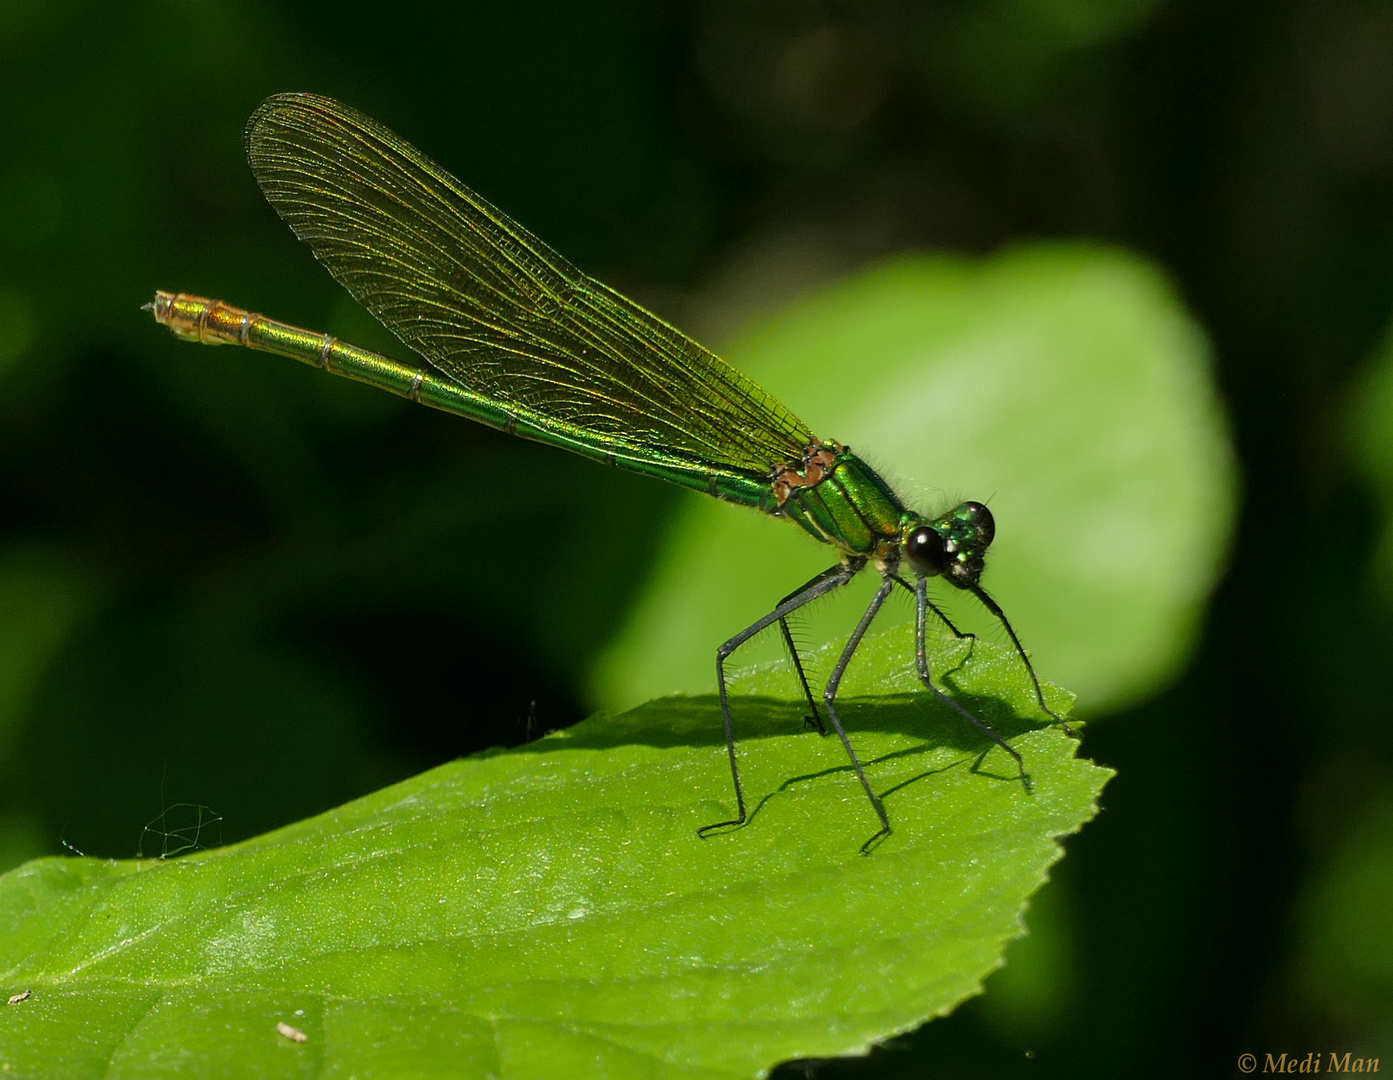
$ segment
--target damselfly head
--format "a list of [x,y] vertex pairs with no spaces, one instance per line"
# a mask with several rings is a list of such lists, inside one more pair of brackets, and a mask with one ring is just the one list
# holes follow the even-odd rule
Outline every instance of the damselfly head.
[[969,500],[936,520],[912,526],[904,534],[902,544],[904,557],[920,576],[944,576],[958,588],[971,588],[978,583],[984,567],[984,556],[994,537],[994,519],[985,505]]

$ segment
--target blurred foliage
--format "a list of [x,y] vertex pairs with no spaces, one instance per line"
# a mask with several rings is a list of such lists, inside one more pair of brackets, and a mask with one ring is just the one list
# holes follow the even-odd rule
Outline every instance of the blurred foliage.
[[[484,3],[444,8],[406,4],[0,1],[0,813],[0,866],[43,852],[130,856],[178,803],[210,806],[232,842],[482,746],[515,742],[578,718],[595,661],[632,608],[680,504],[675,492],[365,393],[274,358],[187,348],[158,333],[138,308],[158,286],[210,294],[380,349],[392,343],[362,320],[262,202],[239,151],[244,118],[267,93],[304,88],[334,95],[387,122],[582,265],[713,343],[892,254],[943,248],[978,257],[1021,239],[1100,240],[1160,268],[1210,342],[1244,490],[1229,566],[1170,686],[1090,727],[1085,752],[1119,771],[1098,820],[1076,838],[984,997],[858,1061],[791,1064],[789,1075],[1152,1076],[1230,1073],[1239,1052],[1319,1045],[1393,1057],[1380,950],[1350,954],[1379,878],[1393,756],[1386,536],[1390,504],[1376,358],[1393,310],[1393,8],[1380,0],[1299,0],[1261,7],[1227,0],[946,0],[903,2]],[[906,476],[945,487],[1000,484],[889,461]],[[850,436],[794,400],[819,431]]]
[[[1020,927],[1020,908],[1063,852],[1057,840],[1091,818],[1108,772],[1073,756],[1078,745],[1057,726],[1038,725],[1034,691],[1010,648],[965,644],[942,629],[928,643],[936,668],[952,670],[955,689],[1021,749],[1033,784],[1027,792],[1010,758],[923,689],[906,657],[914,635],[908,627],[866,640],[863,676],[847,684],[843,711],[896,829],[866,857],[859,847],[877,825],[836,740],[803,737],[801,703],[774,700],[767,673],[735,679],[750,823],[701,839],[696,828],[733,813],[719,702],[715,697],[662,699],[617,717],[602,716],[509,752],[484,754],[436,769],[318,817],[242,844],[166,862],[47,859],[0,878],[0,998],[28,990],[31,996],[4,1017],[0,1056],[22,1076],[61,1068],[65,1076],[149,1075],[176,1058],[183,1073],[280,1071],[307,1063],[326,1073],[464,1076],[749,1077],[795,1055],[856,1053],[973,995]],[[292,1052],[275,1028],[289,1022],[309,1038]],[[1067,695],[1049,687],[1054,707],[1067,712]]]
[[1371,568],[1371,582],[1377,599],[1393,612],[1393,331],[1372,358],[1368,370],[1356,384],[1351,394],[1349,414],[1350,448],[1373,489],[1379,512],[1379,532]]
[[1356,1057],[1377,1057],[1393,1034],[1388,1002],[1393,999],[1393,934],[1387,921],[1387,900],[1393,887],[1393,791],[1378,791],[1361,809],[1359,823],[1318,853],[1319,868],[1298,908],[1296,934],[1302,944],[1294,966],[1293,986],[1302,1004],[1323,1017],[1333,1030],[1340,1031]]
[[[1204,603],[1221,567],[1237,501],[1227,436],[1202,339],[1156,271],[1116,252],[1054,245],[1013,249],[979,265],[944,257],[904,256],[814,295],[730,343],[724,352],[822,434],[849,443],[919,509],[936,516],[969,496],[989,503],[998,528],[983,582],[1003,605],[1039,670],[1077,691],[1087,716],[1154,694],[1184,663]],[[752,515],[733,515],[708,499],[688,498],[674,519],[649,586],[596,674],[600,702],[617,707],[672,690],[695,692],[715,687],[710,643],[724,640],[833,561],[795,529]],[[807,641],[846,638],[863,606],[838,595],[796,624]],[[975,601],[940,583],[934,596],[959,626],[1004,639],[1005,634]],[[881,620],[913,620],[913,604],[898,596]],[[783,642],[766,634],[765,651],[777,656]]]

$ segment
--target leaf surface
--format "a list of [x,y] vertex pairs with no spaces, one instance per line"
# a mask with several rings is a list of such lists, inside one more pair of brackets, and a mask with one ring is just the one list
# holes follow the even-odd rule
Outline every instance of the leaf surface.
[[[167,860],[37,859],[0,878],[0,999],[29,990],[29,999],[0,1008],[0,1060],[8,1076],[124,1077],[203,1076],[754,1077],[786,1058],[851,1054],[946,1011],[976,991],[1020,926],[1021,907],[1062,852],[1056,840],[1090,818],[1107,771],[1075,757],[1076,741],[1039,722],[1017,657],[993,644],[935,638],[932,658],[944,685],[1010,738],[1027,760],[1029,792],[1010,758],[915,685],[910,636],[901,628],[868,639],[847,681],[845,719],[896,830],[867,856],[858,850],[876,824],[836,742],[804,730],[789,671],[775,665],[742,675],[734,705],[751,819],[747,827],[699,840],[696,828],[729,815],[732,801],[718,704],[713,697],[666,698],[615,717],[600,716],[521,748],[461,759],[317,817],[237,845]],[[305,1032],[304,1044],[277,1033],[278,1022]],[[1067,709],[1069,695],[1049,686],[1052,704]]]

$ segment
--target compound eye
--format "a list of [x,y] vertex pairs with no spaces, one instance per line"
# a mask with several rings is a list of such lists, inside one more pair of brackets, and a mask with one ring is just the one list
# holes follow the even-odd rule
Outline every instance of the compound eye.
[[995,533],[995,527],[993,515],[985,505],[974,501],[970,501],[962,505],[962,509],[965,513],[966,518],[978,532],[981,546],[985,548],[992,543]]
[[928,526],[920,526],[910,532],[903,543],[906,557],[917,572],[926,576],[935,576],[943,574],[949,562],[944,539],[937,531]]

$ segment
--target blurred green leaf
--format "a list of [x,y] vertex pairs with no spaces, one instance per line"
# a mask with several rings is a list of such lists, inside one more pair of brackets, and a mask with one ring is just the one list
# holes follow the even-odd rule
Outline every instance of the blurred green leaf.
[[85,854],[122,856],[161,852],[162,838],[141,832],[147,822],[155,832],[179,827],[166,812],[179,802],[207,807],[224,819],[210,841],[242,839],[334,805],[404,774],[366,748],[379,707],[369,691],[329,655],[295,647],[229,625],[217,614],[186,609],[162,612],[117,607],[91,623],[58,661],[47,666],[27,705],[5,772],[0,772],[0,812],[28,813],[41,820],[50,852],[63,840]]
[[1374,792],[1340,838],[1322,837],[1327,847],[1320,853],[1324,864],[1312,877],[1298,906],[1301,944],[1292,981],[1305,1005],[1345,1038],[1359,1057],[1364,1050],[1387,1053],[1393,1033],[1393,927],[1387,918],[1388,898],[1393,892],[1393,785]]
[[1372,484],[1379,504],[1381,527],[1372,567],[1377,592],[1386,603],[1393,599],[1393,332],[1389,332],[1376,352],[1366,373],[1354,384],[1349,401],[1349,430],[1356,459],[1368,481]]
[[1388,503],[1393,504],[1393,333],[1389,333],[1373,356],[1367,373],[1356,383],[1351,400],[1351,428],[1358,457],[1366,472],[1375,482],[1381,495]]
[[[731,800],[719,708],[712,698],[668,698],[616,717],[599,717],[514,751],[486,753],[442,767],[331,812],[236,846],[169,861],[38,860],[0,878],[0,996],[32,991],[29,998],[0,1012],[0,1060],[17,1076],[298,1075],[753,1077],[783,1058],[852,1053],[942,1013],[976,991],[1020,926],[1021,906],[1062,853],[1056,840],[1089,819],[1108,772],[1074,757],[1076,743],[1056,727],[1039,728],[1018,658],[993,645],[935,638],[932,656],[961,697],[1016,740],[1034,783],[1028,794],[1007,757],[915,685],[903,628],[869,640],[849,694],[874,686],[891,695],[847,700],[846,717],[896,829],[869,857],[857,851],[875,824],[835,741],[803,732],[801,707],[760,694],[782,673],[754,672],[741,681],[736,713],[752,819],[745,828],[700,840],[695,828],[728,814]],[[304,1044],[277,1034],[278,1022],[305,1032]]]
[[1080,56],[1140,30],[1159,5],[1158,0],[977,0],[954,7],[925,56],[934,71],[942,75],[967,103],[999,120],[1034,118],[1057,94],[1059,86],[1077,74]]
[[28,306],[24,299],[18,292],[0,288],[0,373],[21,355],[28,346],[32,337],[32,320]]
[[[1075,688],[1091,716],[1151,694],[1177,673],[1187,657],[1205,600],[1221,569],[1236,507],[1236,482],[1224,418],[1211,378],[1205,341],[1158,270],[1125,252],[1044,243],[1015,249],[985,261],[919,254],[895,259],[808,298],[737,340],[723,351],[825,436],[845,441],[883,471],[913,506],[936,512],[968,496],[989,501],[998,526],[984,582],[1002,604],[1042,672]],[[714,685],[714,648],[836,558],[787,524],[692,496],[677,517],[646,593],[593,676],[595,699],[614,707],[675,690],[702,691]],[[821,642],[845,633],[860,613],[861,604],[840,596],[809,615],[804,635]],[[951,611],[981,633],[1000,633],[957,597],[943,596]],[[908,621],[912,608],[901,599],[881,618]],[[763,655],[777,653],[777,635],[765,635]]]
[[96,604],[91,584],[82,573],[61,560],[27,548],[0,553],[0,760],[5,752],[7,739],[26,708],[46,666]]
[[[11,759],[14,743],[45,674],[50,671],[56,658],[98,605],[91,577],[63,559],[25,545],[0,553],[0,777],[10,778],[17,766]],[[31,809],[4,804],[12,800],[0,798],[0,873],[47,850],[45,836]]]
[[1008,946],[1004,965],[990,979],[979,1008],[996,1029],[1016,1041],[1041,1042],[1054,1036],[1069,1021],[1080,995],[1080,962],[1076,912],[1072,909],[1066,881],[1055,880],[1031,898],[1025,918],[1027,932]]

